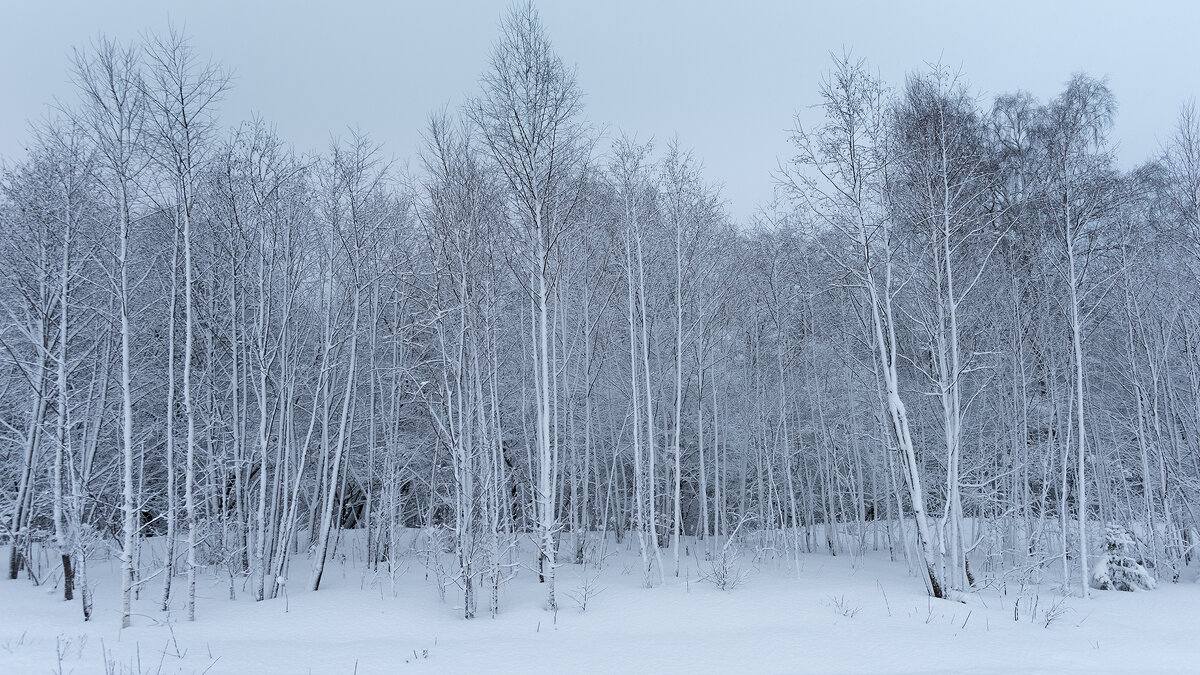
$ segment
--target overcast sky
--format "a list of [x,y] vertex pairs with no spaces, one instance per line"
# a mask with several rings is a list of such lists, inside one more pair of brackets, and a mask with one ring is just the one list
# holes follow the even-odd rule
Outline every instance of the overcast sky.
[[[893,85],[931,60],[959,68],[985,102],[1002,92],[1023,88],[1044,99],[1054,95],[1075,70],[1107,77],[1121,107],[1115,130],[1121,163],[1129,167],[1156,152],[1170,132],[1181,103],[1200,94],[1200,3],[1190,2],[830,2],[676,2],[540,0],[536,5],[563,60],[577,66],[590,121],[614,135],[621,130],[663,142],[674,133],[703,160],[709,180],[722,183],[733,214],[744,221],[771,193],[770,172],[790,153],[786,138],[794,113],[812,106],[831,51],[847,49],[869,61]],[[402,160],[412,155],[428,113],[444,105],[456,106],[475,89],[506,2],[332,2],[196,0],[188,3],[102,0],[78,2],[0,0],[0,155],[9,161],[21,155],[28,121],[43,116],[54,96],[69,97],[66,71],[71,47],[85,45],[100,32],[127,40],[146,30],[163,30],[169,19],[185,27],[195,46],[233,70],[237,81],[222,106],[222,121],[229,126],[256,113],[276,124],[279,133],[302,150],[323,148],[331,134],[357,124]]]

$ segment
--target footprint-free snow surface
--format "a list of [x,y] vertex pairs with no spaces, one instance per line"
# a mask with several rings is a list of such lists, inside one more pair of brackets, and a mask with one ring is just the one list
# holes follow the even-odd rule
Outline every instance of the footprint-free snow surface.
[[[364,570],[360,548],[343,541],[318,593],[300,589],[308,572],[306,560],[296,559],[287,596],[256,603],[235,577],[231,601],[229,578],[209,570],[202,576],[196,622],[186,622],[181,576],[168,613],[157,607],[162,577],[149,578],[142,587],[131,629],[119,630],[119,565],[116,560],[93,560],[89,570],[95,590],[94,620],[83,623],[77,602],[63,602],[51,579],[36,587],[26,580],[0,581],[0,673],[259,674],[518,673],[1200,673],[1200,583],[1165,583],[1151,593],[1096,592],[1091,600],[1063,596],[1056,584],[1031,585],[1016,578],[997,580],[959,602],[927,599],[920,581],[881,551],[861,557],[802,554],[798,566],[767,554],[744,554],[745,584],[724,591],[701,579],[708,567],[691,542],[675,578],[669,549],[665,551],[666,582],[644,589],[636,545],[609,541],[601,566],[563,564],[558,570],[559,612],[544,610],[544,589],[533,570],[523,568],[502,588],[500,616],[488,617],[486,594],[481,594],[479,619],[462,619],[460,592],[451,582],[440,599],[437,576],[415,551],[406,554],[395,573]],[[578,608],[588,588],[586,611]]]

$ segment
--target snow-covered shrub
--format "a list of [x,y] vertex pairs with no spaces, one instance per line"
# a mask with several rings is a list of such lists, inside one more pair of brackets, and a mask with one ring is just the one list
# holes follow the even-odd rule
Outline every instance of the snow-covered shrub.
[[1136,544],[1125,528],[1113,522],[1107,526],[1105,532],[1105,550],[1093,569],[1092,584],[1096,589],[1129,591],[1154,589],[1157,584],[1146,570],[1138,553]]
[[735,543],[734,537],[730,536],[723,545],[707,563],[707,570],[701,573],[701,578],[712,583],[720,590],[731,590],[745,583],[749,579],[749,574],[741,565],[741,551]]

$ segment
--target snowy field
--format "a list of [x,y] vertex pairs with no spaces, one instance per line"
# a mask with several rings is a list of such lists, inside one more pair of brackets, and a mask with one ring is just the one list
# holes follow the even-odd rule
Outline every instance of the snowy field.
[[[927,599],[920,582],[881,552],[857,559],[816,554],[802,556],[799,574],[779,560],[743,558],[746,583],[725,592],[698,578],[708,566],[694,555],[685,556],[682,576],[650,590],[641,588],[636,547],[612,544],[600,570],[567,564],[559,569],[560,610],[556,615],[542,609],[544,593],[531,570],[523,569],[504,587],[499,618],[485,616],[469,621],[461,618],[452,586],[440,600],[435,579],[415,552],[408,555],[394,581],[385,573],[363,573],[360,551],[352,544],[341,547],[319,592],[291,591],[287,597],[256,604],[235,582],[238,599],[230,602],[228,578],[203,577],[196,623],[185,622],[182,596],[167,615],[154,606],[162,578],[150,579],[135,606],[134,627],[119,632],[119,565],[116,560],[92,562],[96,612],[93,622],[82,623],[77,604],[59,601],[60,590],[21,581],[0,581],[0,673],[297,674],[609,672],[734,673],[1193,673],[1200,670],[1200,583],[1165,584],[1150,593],[1097,592],[1092,600],[1065,598],[1048,584],[1037,589],[1012,581],[974,593],[963,603]],[[306,577],[308,567],[301,559],[293,567],[294,584]],[[593,589],[584,612],[578,608],[586,586]]]

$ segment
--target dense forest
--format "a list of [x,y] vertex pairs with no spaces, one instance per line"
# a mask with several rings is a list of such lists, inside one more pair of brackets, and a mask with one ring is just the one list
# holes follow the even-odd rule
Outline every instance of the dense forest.
[[[219,578],[263,601],[280,595],[289,577],[315,591],[347,531],[361,533],[369,568],[393,573],[414,529],[422,546],[453,554],[453,565],[436,564],[439,583],[459,594],[464,617],[503,612],[501,588],[522,565],[544,581],[546,608],[556,609],[555,569],[589,560],[604,537],[634,543],[645,587],[679,575],[681,550],[703,550],[715,583],[735,584],[740,556],[860,555],[875,549],[906,565],[931,596],[952,599],[1005,574],[1050,581],[1086,597],[1107,541],[1126,540],[1159,583],[1181,580],[1200,535],[1200,113],[1185,105],[1160,154],[1129,171],[1118,166],[1110,131],[1119,106],[1103,79],[1076,73],[1050,101],[1020,91],[982,100],[960,72],[934,64],[888,84],[852,55],[834,56],[824,79],[794,99],[819,104],[820,121],[791,130],[791,155],[762,173],[777,195],[748,222],[733,222],[721,192],[683,141],[602,130],[587,121],[581,74],[561,60],[531,4],[507,12],[476,90],[457,106],[431,114],[419,155],[403,165],[363,129],[341,131],[320,154],[300,154],[262,118],[231,124],[217,115],[230,75],[178,30],[126,44],[103,37],[75,51],[68,66],[73,89],[30,132],[26,156],[10,159],[0,183],[0,536],[9,579],[61,577],[61,593],[92,616],[88,562],[110,555],[120,560],[126,625],[133,594],[185,597],[188,619],[205,610],[195,591],[198,575]],[[533,541],[537,559],[521,555],[519,543]]]

